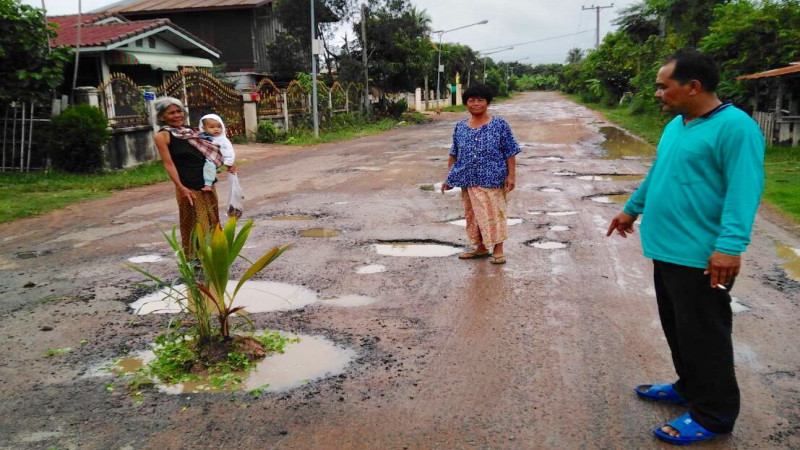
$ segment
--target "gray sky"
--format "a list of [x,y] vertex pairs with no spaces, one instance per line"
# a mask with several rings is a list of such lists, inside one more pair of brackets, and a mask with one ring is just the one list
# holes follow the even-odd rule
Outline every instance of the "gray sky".
[[[448,30],[487,19],[489,23],[443,34],[443,42],[461,43],[479,51],[504,46],[576,33],[580,34],[516,46],[512,49],[489,56],[496,61],[515,61],[535,65],[541,63],[563,63],[569,49],[575,47],[586,49],[594,47],[596,14],[594,10],[581,10],[582,6],[611,5],[612,1],[597,3],[581,0],[410,0],[420,10],[426,10],[433,30]],[[615,0],[612,8],[601,10],[600,32],[601,36],[615,28],[609,23],[616,17],[617,13],[638,0]],[[49,15],[78,13],[78,0],[45,0]],[[117,0],[82,0],[82,10],[86,12],[113,3]],[[23,3],[41,7],[41,0],[23,0]],[[433,35],[435,41],[439,36]]]

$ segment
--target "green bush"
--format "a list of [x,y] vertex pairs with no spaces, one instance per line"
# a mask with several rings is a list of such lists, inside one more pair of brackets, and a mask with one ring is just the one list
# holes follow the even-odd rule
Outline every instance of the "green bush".
[[397,101],[393,101],[383,96],[374,106],[374,109],[377,116],[382,117],[390,116],[399,120],[403,113],[407,111],[408,105],[405,99],[401,99]]
[[366,116],[359,112],[352,112],[350,113],[341,113],[332,115],[330,119],[326,121],[323,127],[324,131],[341,131],[352,130],[363,127],[368,123]]
[[264,120],[259,122],[257,130],[256,141],[264,143],[273,143],[279,141],[280,132],[271,120]]
[[46,146],[54,167],[59,170],[74,173],[95,173],[103,170],[105,161],[103,146],[107,143],[111,136],[106,117],[97,107],[81,104],[66,109],[58,116],[52,119],[50,130]]

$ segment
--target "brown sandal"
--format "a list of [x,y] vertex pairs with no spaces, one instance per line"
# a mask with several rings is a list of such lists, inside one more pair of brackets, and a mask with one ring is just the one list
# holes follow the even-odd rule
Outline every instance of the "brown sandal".
[[489,263],[499,265],[504,264],[506,263],[506,259],[504,255],[499,255],[495,256],[492,256]]

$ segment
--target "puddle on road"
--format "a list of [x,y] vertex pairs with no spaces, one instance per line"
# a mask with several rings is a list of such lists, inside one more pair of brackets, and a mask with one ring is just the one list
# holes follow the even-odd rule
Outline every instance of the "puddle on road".
[[24,251],[15,253],[15,257],[23,260],[37,258],[41,256],[49,255],[52,251],[46,250],[42,251]]
[[730,305],[731,309],[734,314],[749,311],[750,309],[749,307],[744,304],[742,304],[738,298],[732,296]]
[[[507,219],[507,226],[512,226],[521,224],[525,221],[524,220],[520,218],[511,218]],[[464,227],[466,227],[466,220],[464,219],[460,219],[456,220],[447,222],[452,225]]]
[[784,244],[776,244],[776,248],[778,256],[787,261],[782,266],[788,277],[795,281],[800,282],[800,250]]
[[560,225],[552,225],[554,226],[550,226],[549,229],[551,231],[557,231],[559,232],[564,231],[568,231],[570,228],[568,226]]
[[645,176],[640,174],[624,175],[610,174],[612,175],[585,175],[579,176],[576,178],[580,180],[593,181],[638,181],[643,180]]
[[[455,187],[451,189],[444,192],[447,194],[460,194],[461,192],[461,188],[457,187]],[[433,187],[432,191],[438,193],[442,192],[441,191],[442,184],[443,183],[439,182],[432,185]]]
[[592,201],[605,204],[625,204],[631,196],[631,193],[621,193],[617,194],[603,194],[587,197]]
[[386,272],[387,270],[386,266],[377,264],[370,265],[359,267],[356,271],[357,274],[372,274]]
[[549,250],[563,249],[569,246],[569,242],[550,241],[539,239],[534,239],[536,240],[529,241],[524,244],[535,248]]
[[563,190],[559,188],[547,187],[542,187],[544,188],[540,188],[539,191],[547,193],[556,193],[563,192]]
[[574,172],[566,170],[562,170],[557,172],[552,172],[553,175],[560,176],[572,176],[579,175],[575,172]]
[[[316,292],[306,287],[284,283],[268,281],[246,281],[234,299],[234,306],[242,306],[246,313],[257,313],[298,309],[321,301]],[[165,288],[143,297],[128,305],[137,315],[156,314],[173,314],[181,312],[180,304],[173,298],[176,293]],[[230,280],[228,286],[228,293],[232,294],[239,280]],[[181,293],[185,292],[185,285],[177,285],[174,289]],[[357,306],[344,301],[340,306]],[[329,299],[328,303],[337,304],[329,301],[335,299]]]
[[[195,381],[172,385],[158,384],[157,389],[168,394],[205,393],[221,393],[237,391],[249,391],[260,388],[267,392],[279,392],[298,387],[313,381],[341,374],[355,357],[357,353],[351,349],[341,347],[321,336],[299,335],[288,334],[289,338],[300,338],[299,342],[288,343],[283,354],[273,354],[256,363],[255,368],[249,372],[237,372],[233,374],[242,378],[242,382],[221,388],[215,387],[207,377]],[[135,356],[121,360],[112,371],[117,372],[134,372],[140,368],[144,368],[154,357],[153,351],[144,351]]]
[[655,147],[626,133],[620,129],[615,127],[601,127],[599,131],[604,135],[605,139],[600,146],[605,150],[605,155],[601,156],[600,159],[623,159],[627,157],[654,157],[656,152]]
[[400,241],[376,244],[372,244],[377,254],[391,256],[416,257],[445,257],[454,255],[463,251],[462,248],[449,245],[430,242],[408,241]]
[[324,304],[328,304],[337,306],[342,307],[355,307],[367,305],[375,302],[376,300],[371,297],[361,295],[349,294],[344,295],[328,299],[323,299],[321,302]]
[[267,220],[278,221],[291,221],[296,220],[309,221],[318,219],[314,216],[308,215],[281,215],[277,216],[267,217]]
[[549,156],[533,156],[526,159],[536,159],[548,161],[563,161],[564,159],[563,157],[559,156],[551,155],[547,155]]
[[161,255],[153,254],[144,255],[128,258],[127,262],[136,263],[153,263],[162,261],[165,259]]
[[548,214],[546,215],[557,217],[567,216],[574,215],[578,214],[578,211],[550,211],[545,213]]
[[309,228],[311,229],[302,230],[298,233],[301,237],[324,238],[339,236],[343,231],[338,229],[318,228]]

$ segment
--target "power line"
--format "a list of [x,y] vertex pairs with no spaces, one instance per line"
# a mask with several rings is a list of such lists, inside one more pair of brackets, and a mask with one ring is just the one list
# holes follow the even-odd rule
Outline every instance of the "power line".
[[596,10],[596,32],[595,49],[599,48],[600,38],[600,11],[603,9],[611,8],[615,5],[612,2],[611,5],[605,6],[593,5],[589,7],[582,6],[582,10],[589,10],[593,9]]
[[585,30],[579,32],[562,35],[544,38],[539,39],[520,43],[510,44],[489,48],[478,50],[478,52],[482,53],[486,51],[491,50],[513,46],[517,47],[518,46],[524,45],[551,40],[586,33],[592,30]]

